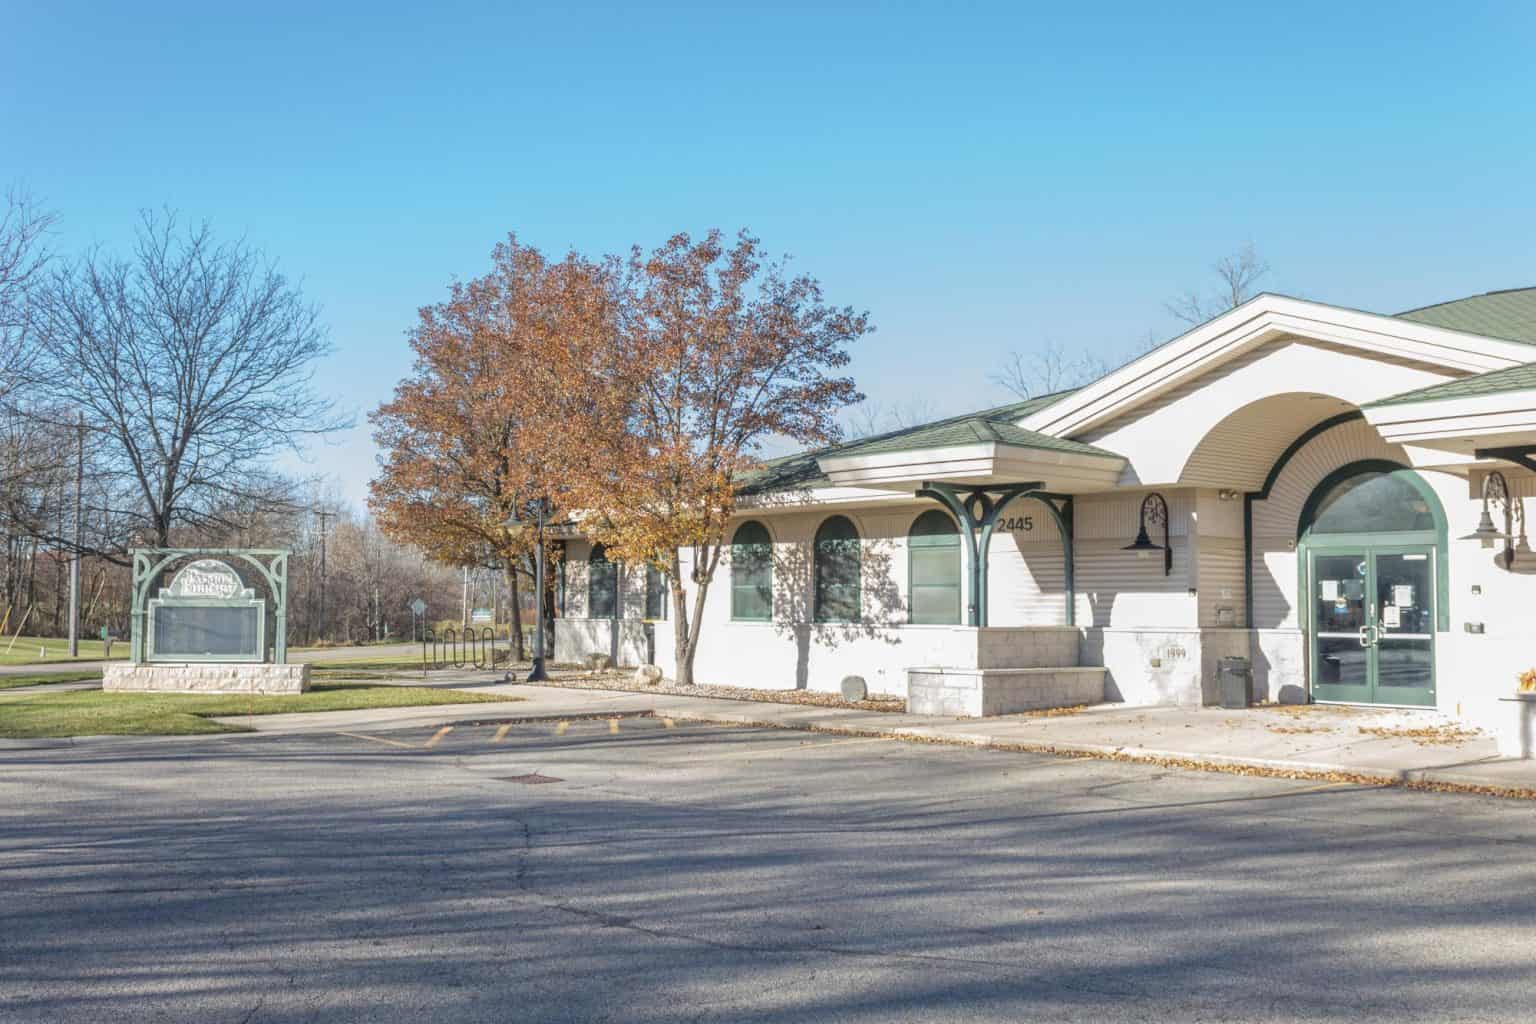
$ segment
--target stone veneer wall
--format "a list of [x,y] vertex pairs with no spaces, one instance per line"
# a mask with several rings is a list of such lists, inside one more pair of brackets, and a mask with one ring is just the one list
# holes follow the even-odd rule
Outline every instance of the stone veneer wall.
[[103,689],[109,691],[274,694],[292,694],[304,692],[309,688],[310,668],[309,664],[219,663],[110,663],[104,668]]
[[1007,668],[1074,667],[1079,665],[1081,633],[1076,627],[1064,626],[1041,627],[985,627],[977,630],[977,667],[983,669]]
[[908,712],[915,714],[972,717],[994,716],[1031,710],[1102,703],[1104,692],[1104,669],[1093,667],[1054,667],[1050,668],[976,669],[919,668],[908,671]]

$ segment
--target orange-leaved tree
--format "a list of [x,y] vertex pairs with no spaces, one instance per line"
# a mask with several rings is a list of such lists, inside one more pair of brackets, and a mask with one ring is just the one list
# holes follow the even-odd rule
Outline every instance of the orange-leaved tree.
[[[416,355],[412,375],[397,385],[393,398],[369,416],[382,454],[381,473],[371,482],[369,505],[387,536],[422,549],[437,561],[459,565],[495,564],[505,571],[511,591],[514,654],[523,658],[518,574],[528,575],[534,538],[508,521],[526,517],[530,502],[551,495],[540,452],[523,446],[520,439],[543,432],[530,422],[544,406],[530,396],[548,384],[543,354],[567,326],[568,297],[601,280],[600,271],[572,255],[557,264],[511,237],[493,251],[493,270],[482,278],[453,285],[447,300],[421,309],[409,341]],[[544,607],[549,594],[536,599]]]
[[[652,252],[606,262],[605,315],[581,318],[594,329],[568,333],[551,350],[554,386],[544,396],[553,406],[544,416],[565,425],[560,437],[546,436],[537,441],[561,466],[567,486],[566,503],[589,533],[620,561],[651,565],[666,574],[670,593],[678,683],[691,684],[705,605],[744,475],[750,472],[763,443],[775,437],[815,445],[837,438],[836,413],[862,398],[851,379],[837,372],[849,362],[848,345],[872,330],[865,313],[825,304],[818,281],[766,260],[758,240],[743,231],[731,244],[715,230],[699,240],[680,233]],[[690,609],[684,573],[693,590]]]

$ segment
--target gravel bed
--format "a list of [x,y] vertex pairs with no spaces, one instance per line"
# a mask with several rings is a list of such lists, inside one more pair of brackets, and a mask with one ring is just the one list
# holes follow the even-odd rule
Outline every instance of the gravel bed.
[[839,694],[801,690],[765,690],[739,687],[697,684],[692,686],[681,686],[665,681],[653,686],[635,683],[630,676],[622,673],[606,672],[595,675],[586,672],[568,673],[555,671],[549,680],[538,685],[579,689],[653,693],[744,701],[801,705],[893,713],[906,712],[906,701],[902,697],[885,694],[870,694],[866,700],[854,702],[843,699]]

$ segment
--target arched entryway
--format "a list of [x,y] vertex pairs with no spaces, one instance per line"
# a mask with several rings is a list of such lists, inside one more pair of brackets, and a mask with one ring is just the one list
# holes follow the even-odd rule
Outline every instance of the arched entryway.
[[1303,507],[1298,529],[1303,619],[1308,638],[1312,697],[1314,701],[1432,706],[1435,702],[1434,650],[1436,632],[1446,629],[1446,519],[1431,488],[1412,470],[1384,460],[1367,460],[1342,467],[1320,482]]

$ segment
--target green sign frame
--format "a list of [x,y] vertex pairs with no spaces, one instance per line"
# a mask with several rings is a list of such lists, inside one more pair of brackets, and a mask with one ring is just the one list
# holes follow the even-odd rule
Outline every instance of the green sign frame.
[[[254,569],[266,583],[271,594],[274,616],[273,661],[281,665],[287,661],[286,623],[288,603],[288,559],[291,552],[285,549],[177,548],[135,548],[130,551],[132,558],[131,663],[142,664],[149,660],[151,595],[153,584],[173,565],[183,560],[216,559],[239,563]],[[266,658],[265,617],[263,613],[258,631],[262,662]],[[176,660],[237,660],[225,658],[179,658]]]

